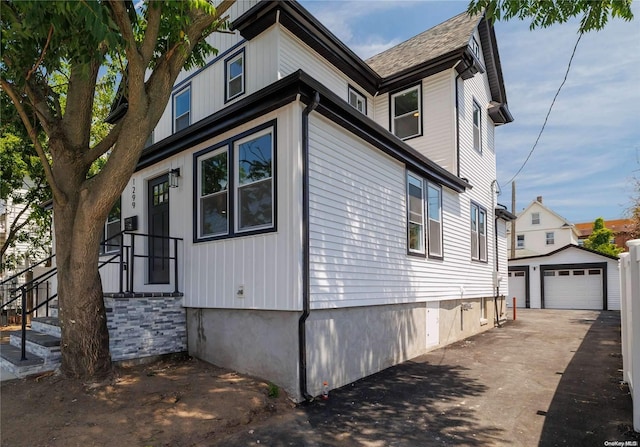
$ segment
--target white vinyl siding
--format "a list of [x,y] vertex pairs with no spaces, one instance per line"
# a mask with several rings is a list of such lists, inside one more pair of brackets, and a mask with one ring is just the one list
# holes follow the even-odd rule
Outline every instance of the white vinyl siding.
[[[227,38],[215,39],[221,43],[218,55],[212,58],[215,62],[197,71],[191,71],[188,76],[198,73],[187,80],[187,76],[181,75],[173,91],[178,92],[187,83],[191,84],[192,91],[190,120],[192,124],[251,94],[278,80],[278,32],[275,27],[262,33],[259,37],[248,42],[243,41],[239,33],[229,34]],[[244,49],[244,65],[245,69],[244,78],[245,93],[237,96],[227,102],[224,94],[226,81],[225,74],[225,60],[235,54]],[[171,135],[173,123],[172,106],[169,104],[154,131],[155,143]],[[219,94],[208,94],[213,91],[219,92]],[[250,67],[259,67],[259,69],[247,69]]]
[[[407,141],[413,148],[452,173],[457,174],[455,95],[454,83],[455,70],[446,70],[424,79],[421,84],[422,90],[422,136],[415,137]],[[390,124],[390,94],[382,94],[375,97],[373,104],[369,109],[375,109],[374,118],[377,123],[387,129],[391,129]]]
[[407,194],[405,166],[337,126],[316,114],[310,114],[310,272],[312,308],[328,308],[453,299],[460,296],[460,287],[464,288],[464,298],[493,296],[492,273],[495,264],[471,262],[469,255],[470,247],[468,227],[469,198],[445,188],[442,189],[443,252],[447,254],[442,260],[407,255]]
[[[293,35],[286,29],[278,27],[279,37],[278,42],[280,46],[279,54],[278,77],[280,79],[302,68],[308,74],[315,79],[319,80],[326,87],[334,93],[345,100],[345,102],[349,102],[349,86],[355,86],[359,93],[363,95],[366,101],[371,104],[372,96],[367,93],[343,73],[330,64],[321,56]],[[371,106],[365,111],[368,116],[372,117]]]
[[[122,216],[139,215],[138,227],[144,229],[148,224],[145,209],[146,198],[144,192],[146,181],[177,167],[181,168],[180,187],[170,189],[170,222],[171,236],[182,238],[178,245],[179,271],[179,290],[184,293],[184,306],[199,308],[254,309],[297,311],[302,309],[301,292],[301,228],[302,210],[300,143],[300,118],[303,108],[299,103],[293,103],[214,137],[154,165],[134,173],[122,196]],[[198,200],[193,180],[198,164],[194,160],[194,153],[213,147],[266,124],[277,119],[277,170],[286,174],[275,176],[278,203],[277,214],[277,231],[194,243],[197,229],[195,212]],[[159,287],[144,284],[145,265],[142,258],[135,267],[137,290],[146,292],[163,291]],[[241,285],[244,290],[244,298],[238,297],[237,291]],[[132,205],[132,189],[136,188],[135,208]]]

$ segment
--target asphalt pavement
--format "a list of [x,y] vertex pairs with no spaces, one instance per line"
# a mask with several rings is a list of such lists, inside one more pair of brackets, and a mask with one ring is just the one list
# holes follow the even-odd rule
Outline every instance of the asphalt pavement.
[[217,442],[221,446],[360,446],[375,447],[458,446],[594,446],[615,445],[640,446],[640,434],[632,430],[632,404],[627,386],[621,382],[620,312],[609,311],[538,310],[518,310],[517,320],[479,335],[437,350],[330,392],[328,400],[319,400],[301,405],[292,413],[271,418],[261,425],[250,426]]

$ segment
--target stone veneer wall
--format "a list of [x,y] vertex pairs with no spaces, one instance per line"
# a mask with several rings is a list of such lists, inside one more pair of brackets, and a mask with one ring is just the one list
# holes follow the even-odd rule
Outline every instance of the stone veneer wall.
[[162,294],[165,296],[145,296],[105,296],[104,300],[107,314],[107,323],[110,341],[110,349],[112,360],[117,361],[137,359],[152,356],[183,352],[187,351],[186,311],[182,304],[182,294]]

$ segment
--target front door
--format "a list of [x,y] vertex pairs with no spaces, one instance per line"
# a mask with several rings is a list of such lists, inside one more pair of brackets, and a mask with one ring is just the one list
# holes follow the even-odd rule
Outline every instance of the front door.
[[170,281],[169,238],[169,187],[168,174],[152,179],[148,184],[148,205],[149,263],[149,283],[154,284],[168,284]]

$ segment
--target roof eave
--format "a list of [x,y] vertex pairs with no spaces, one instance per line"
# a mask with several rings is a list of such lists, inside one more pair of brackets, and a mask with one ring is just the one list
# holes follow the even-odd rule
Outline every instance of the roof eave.
[[298,2],[284,1],[276,2],[261,2],[236,19],[231,25],[231,29],[237,29],[245,39],[250,40],[274,24],[279,23],[341,70],[356,82],[370,94],[376,94],[381,79],[379,75],[304,8]]

